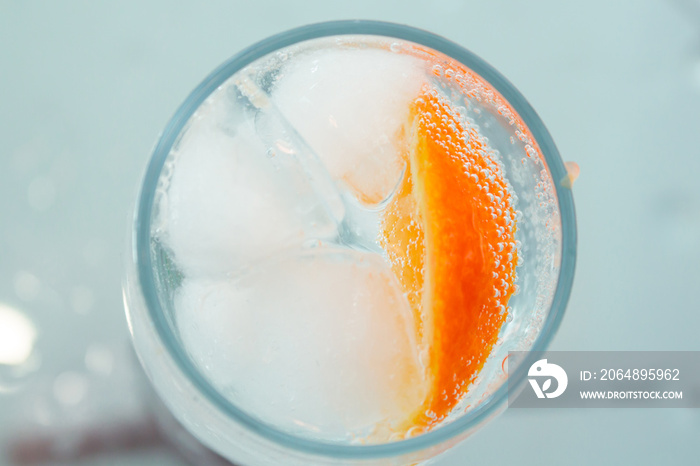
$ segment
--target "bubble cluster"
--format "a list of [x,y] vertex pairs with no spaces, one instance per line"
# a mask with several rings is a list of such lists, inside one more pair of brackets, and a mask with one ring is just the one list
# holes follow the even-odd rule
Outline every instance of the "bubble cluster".
[[[509,289],[514,281],[515,265],[517,261],[517,250],[515,240],[515,211],[510,188],[497,158],[475,126],[463,124],[458,113],[453,110],[449,101],[437,89],[431,88],[428,92],[431,96],[419,111],[419,126],[430,128],[436,136],[435,143],[460,164],[468,179],[472,180],[478,192],[474,192],[470,201],[476,210],[474,217],[479,223],[474,227],[481,234],[481,251],[484,256],[486,269],[497,275],[493,284],[491,296],[483,312],[493,309],[500,309],[508,303],[503,298],[510,296]],[[492,323],[487,319],[477,331],[489,333],[485,326],[497,326],[500,330],[500,322]],[[462,130],[456,136],[451,134],[450,128],[458,128]],[[436,127],[435,119],[442,121],[443,127]],[[454,202],[467,201],[453,198]],[[457,76],[452,72],[451,77]],[[447,71],[444,76],[449,77]]]
[[[507,303],[514,290],[515,270],[518,254],[515,238],[516,218],[513,193],[505,178],[503,167],[496,153],[474,125],[465,118],[464,110],[454,105],[441,86],[426,84],[420,96],[414,101],[405,157],[410,173],[384,215],[382,244],[420,323],[419,340],[429,346],[428,376],[432,379],[432,391],[417,422],[432,426],[444,419],[457,404],[476,377],[495,344],[500,330],[507,317]],[[447,73],[439,64],[431,69],[434,75],[456,77],[455,71]]]

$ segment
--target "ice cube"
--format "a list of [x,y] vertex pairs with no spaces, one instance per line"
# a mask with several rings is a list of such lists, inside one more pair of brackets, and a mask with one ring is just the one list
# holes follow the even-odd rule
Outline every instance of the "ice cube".
[[299,244],[303,241],[304,231],[303,218],[295,208],[293,196],[290,196],[289,186],[280,181],[280,175],[266,158],[267,148],[256,135],[252,121],[244,122],[233,129],[224,127],[217,111],[208,112],[206,107],[194,117],[175,150],[174,169],[161,205],[161,232],[164,241],[174,253],[178,264],[185,274],[203,276],[225,273],[293,244]]
[[194,361],[218,389],[239,407],[281,428],[328,440],[349,439],[367,434],[380,425],[389,428],[405,422],[424,400],[427,391],[423,369],[419,364],[414,325],[408,302],[385,262],[378,256],[345,249],[321,247],[305,253],[301,252],[270,260],[243,277],[226,281],[186,280],[176,295],[177,324],[186,347]]
[[320,50],[297,57],[281,70],[279,79],[272,93],[272,98],[280,110],[319,156],[333,177],[344,182],[358,199],[368,205],[379,204],[393,192],[401,178],[404,166],[399,153],[402,148],[401,131],[407,123],[410,104],[418,95],[421,87],[427,78],[420,61],[410,56],[388,53],[384,50],[358,49]]

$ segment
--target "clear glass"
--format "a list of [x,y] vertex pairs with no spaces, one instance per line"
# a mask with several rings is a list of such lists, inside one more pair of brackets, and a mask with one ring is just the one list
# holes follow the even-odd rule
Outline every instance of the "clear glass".
[[[183,425],[205,444],[237,464],[409,464],[429,459],[455,444],[505,408],[509,388],[521,386],[533,361],[526,359],[516,368],[504,364],[509,351],[545,350],[557,329],[569,297],[574,272],[576,239],[574,206],[566,169],[552,140],[541,120],[519,92],[498,72],[466,49],[431,33],[401,25],[368,21],[344,21],[316,24],[289,31],[257,43],[227,61],[202,82],[185,101],[167,125],[151,157],[139,195],[130,236],[130,253],[124,288],[124,298],[129,326],[139,358],[156,390]],[[241,83],[242,70],[253,65],[270,73],[257,73],[253,88],[265,90],[266,79],[299,50],[328,46],[330,41],[347,46],[375,47],[396,52],[415,47],[428,52],[420,55],[438,79],[454,79],[456,62],[478,78],[450,92],[464,95],[464,116],[474,123],[491,148],[499,154],[504,174],[514,192],[518,213],[516,238],[518,242],[517,293],[508,300],[508,317],[491,352],[476,380],[454,411],[438,425],[424,433],[399,440],[364,444],[315,437],[284,428],[235,403],[235,399],[223,392],[185,347],[173,306],[173,298],[182,280],[182,273],[158,238],[163,234],[159,217],[172,173],[178,168],[173,153],[204,104],[229,88],[231,82]]]

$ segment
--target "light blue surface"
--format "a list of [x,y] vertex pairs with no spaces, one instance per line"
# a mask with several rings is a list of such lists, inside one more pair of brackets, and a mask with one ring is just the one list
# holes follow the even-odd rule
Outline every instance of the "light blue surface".
[[[582,174],[574,187],[579,229],[577,276],[569,307],[552,349],[561,350],[699,350],[700,307],[695,296],[700,282],[700,161],[697,137],[700,130],[700,5],[696,0],[659,1],[519,2],[441,1],[430,7],[421,2],[334,1],[292,2],[212,2],[197,6],[164,2],[105,4],[94,2],[28,2],[0,0],[0,302],[25,311],[38,327],[39,370],[23,376],[19,390],[0,393],[0,435],[3,439],[24,427],[49,427],[139,413],[139,400],[134,397],[120,287],[128,213],[153,142],[178,105],[206,74],[240,49],[267,36],[303,24],[330,19],[365,18],[405,23],[438,33],[472,50],[508,77],[541,115],[565,160],[577,161]],[[433,464],[623,464],[692,463],[697,460],[694,445],[700,431],[700,413],[688,410],[510,410]],[[91,464],[180,464],[165,455],[84,462]],[[83,394],[79,401],[66,394],[66,387]]]

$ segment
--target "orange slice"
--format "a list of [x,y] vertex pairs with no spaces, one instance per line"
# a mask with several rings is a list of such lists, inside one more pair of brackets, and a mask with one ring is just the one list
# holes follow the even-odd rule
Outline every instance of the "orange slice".
[[422,359],[430,385],[429,395],[412,424],[416,429],[429,428],[447,416],[455,407],[479,372],[497,339],[506,317],[507,302],[514,290],[516,256],[515,237],[515,211],[502,171],[488,146],[475,128],[468,125],[446,97],[427,83],[411,107],[411,125],[404,136],[408,142],[404,160],[407,166],[407,175],[383,216],[380,241],[414,312],[418,341],[424,351]]

